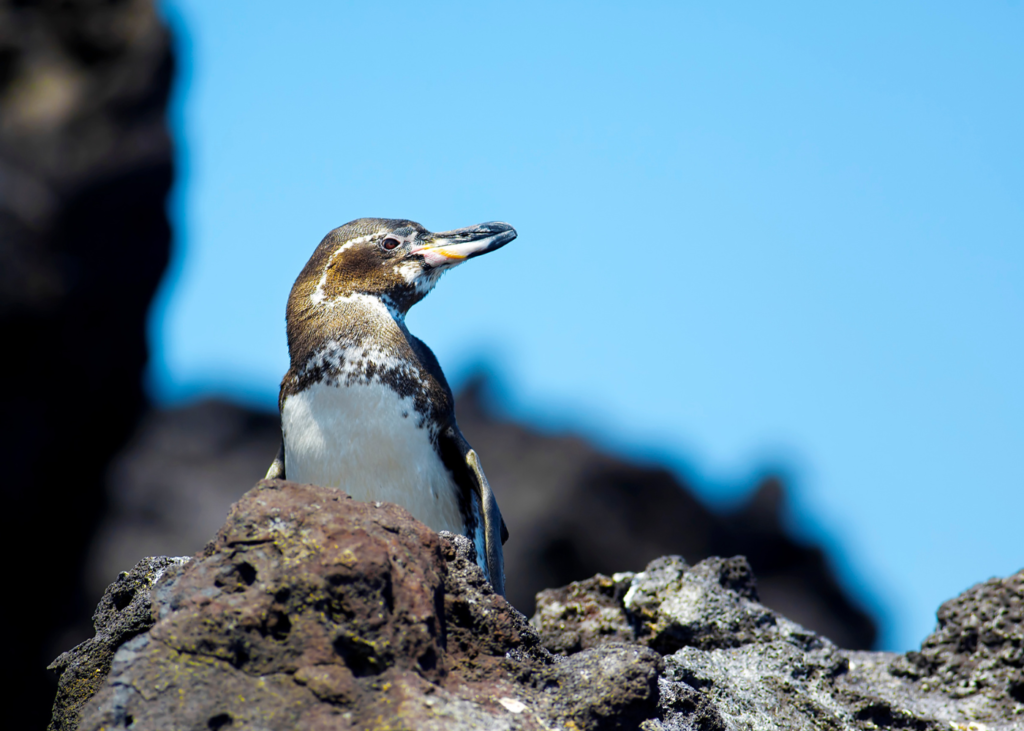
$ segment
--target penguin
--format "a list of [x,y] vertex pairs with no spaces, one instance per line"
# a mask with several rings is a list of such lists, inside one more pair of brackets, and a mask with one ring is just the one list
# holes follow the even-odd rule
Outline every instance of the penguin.
[[399,219],[361,218],[333,230],[324,237],[294,283],[287,302],[286,321],[290,367],[282,380],[279,397],[283,444],[265,477],[341,488],[356,500],[397,502],[432,529],[466,535],[475,545],[478,564],[496,592],[504,597],[503,544],[509,535],[480,461],[456,424],[453,395],[433,351],[406,328],[406,312],[432,290],[442,274],[467,260],[497,250],[518,236],[507,223],[493,222],[434,234],[416,222]]

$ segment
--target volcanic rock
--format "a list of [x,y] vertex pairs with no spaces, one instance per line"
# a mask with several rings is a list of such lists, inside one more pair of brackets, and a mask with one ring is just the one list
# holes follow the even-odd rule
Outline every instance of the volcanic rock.
[[938,628],[923,641],[920,652],[910,652],[896,661],[890,670],[893,674],[912,679],[921,689],[942,688],[949,694],[965,700],[979,716],[997,716],[1013,712],[1021,715],[1024,704],[1024,571],[1004,579],[994,578],[973,587],[940,607],[937,614]]
[[719,729],[859,729],[913,729],[923,731],[958,729],[1024,729],[1024,699],[1020,698],[1024,588],[1024,572],[980,584],[941,606],[938,630],[924,641],[921,651],[904,654],[842,650],[826,639],[758,603],[756,582],[744,557],[710,558],[692,567],[678,556],[655,559],[642,573],[600,576],[538,595],[538,612],[531,621],[545,646],[554,651],[572,652],[574,648],[599,646],[604,637],[650,646],[664,656],[665,670],[659,679],[659,707],[657,717],[647,720],[645,728],[687,731]]
[[846,650],[759,603],[755,577],[744,557],[710,558],[692,566],[678,556],[660,557],[640,572],[596,577],[538,595],[538,611],[530,622],[491,589],[477,565],[472,543],[462,536],[434,533],[395,504],[355,502],[339,490],[272,480],[262,482],[233,507],[224,526],[202,552],[190,559],[148,559],[110,586],[96,616],[97,637],[60,657],[54,665],[63,671],[51,729],[290,728],[739,730],[1006,729],[1024,728],[1024,704],[1019,696],[1024,573],[980,585],[942,606],[939,627],[918,652],[901,655]]
[[54,706],[51,727],[58,729],[72,729],[76,727],[79,707],[95,694],[106,679],[114,654],[119,647],[132,638],[145,632],[153,626],[151,589],[169,567],[180,565],[188,561],[188,557],[178,558],[159,557],[143,559],[129,572],[122,572],[103,596],[93,617],[95,636],[73,650],[62,654],[47,668],[60,674],[57,701]]
[[[395,504],[354,502],[339,490],[266,480],[235,505],[215,539],[190,562],[169,566],[150,594],[153,627],[120,645],[104,685],[81,709],[80,728],[166,728],[169,720],[181,728],[361,728],[384,722],[398,728],[536,728],[572,722],[580,728],[620,728],[624,722],[638,723],[655,712],[661,657],[642,646],[607,645],[560,661],[543,647],[524,617],[490,589],[465,538],[435,534]],[[70,698],[59,696],[53,729],[75,729],[72,710],[83,694]],[[61,657],[57,664],[66,668],[84,666],[101,642],[95,640]],[[135,573],[149,575],[145,564]]]

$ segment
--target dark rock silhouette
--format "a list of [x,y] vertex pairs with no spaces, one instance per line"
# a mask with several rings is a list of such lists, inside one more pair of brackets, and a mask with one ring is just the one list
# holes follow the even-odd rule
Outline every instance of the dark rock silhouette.
[[531,623],[491,589],[476,564],[472,545],[465,537],[434,533],[396,505],[353,501],[339,490],[273,480],[260,483],[237,503],[212,542],[192,559],[147,559],[110,586],[96,614],[97,636],[55,661],[63,673],[51,729],[263,728],[626,729],[833,729],[837,731],[877,729],[1021,728],[1024,700],[1019,698],[1024,573],[974,587],[940,609],[940,627],[916,654],[848,651],[760,604],[755,576],[745,558],[711,558],[692,566],[678,556],[659,557],[640,572],[601,576],[541,594]]
[[1,456],[5,471],[2,499],[15,527],[4,532],[5,555],[23,554],[26,536],[32,537],[34,561],[12,561],[5,578],[31,605],[3,603],[3,625],[14,629],[6,638],[3,687],[17,701],[4,720],[14,728],[40,728],[54,687],[44,667],[54,648],[53,632],[86,613],[96,600],[84,601],[79,580],[84,549],[104,507],[102,471],[132,430],[143,409],[142,370],[147,358],[145,323],[148,306],[169,258],[170,230],[164,207],[172,177],[171,144],[164,120],[173,67],[168,34],[149,0],[103,3],[81,1],[0,4],[0,329],[6,349],[4,365],[8,387],[0,404],[5,429]]

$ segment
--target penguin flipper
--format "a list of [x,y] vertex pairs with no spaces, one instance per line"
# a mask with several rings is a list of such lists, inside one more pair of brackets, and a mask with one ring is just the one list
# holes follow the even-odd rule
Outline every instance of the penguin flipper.
[[484,523],[486,546],[486,560],[491,576],[492,586],[499,595],[504,596],[504,574],[502,546],[507,539],[508,533],[498,507],[475,450],[469,448],[465,458],[478,487],[477,492],[480,499]]
[[502,544],[507,540],[508,533],[495,498],[484,473],[478,455],[470,446],[456,426],[453,424],[441,433],[441,452],[443,460],[463,490],[469,488],[476,496],[480,505],[483,522],[483,532],[485,544],[484,557],[492,586],[499,595],[504,596],[504,570]]
[[282,441],[277,454],[266,474],[265,479],[286,479],[285,474],[285,458],[284,443]]

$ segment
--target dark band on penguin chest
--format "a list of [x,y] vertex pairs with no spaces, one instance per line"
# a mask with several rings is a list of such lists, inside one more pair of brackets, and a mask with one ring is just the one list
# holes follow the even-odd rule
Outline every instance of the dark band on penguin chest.
[[412,412],[403,412],[402,417],[416,419],[417,426],[437,431],[438,425],[444,424],[452,412],[452,400],[450,394],[428,377],[424,377],[424,368],[412,360],[390,358],[392,364],[382,364],[369,357],[365,348],[353,343],[346,344],[330,341],[312,355],[296,374],[289,370],[282,383],[281,404],[290,395],[303,391],[315,384],[344,388],[377,384],[389,388],[400,397],[412,399]]

